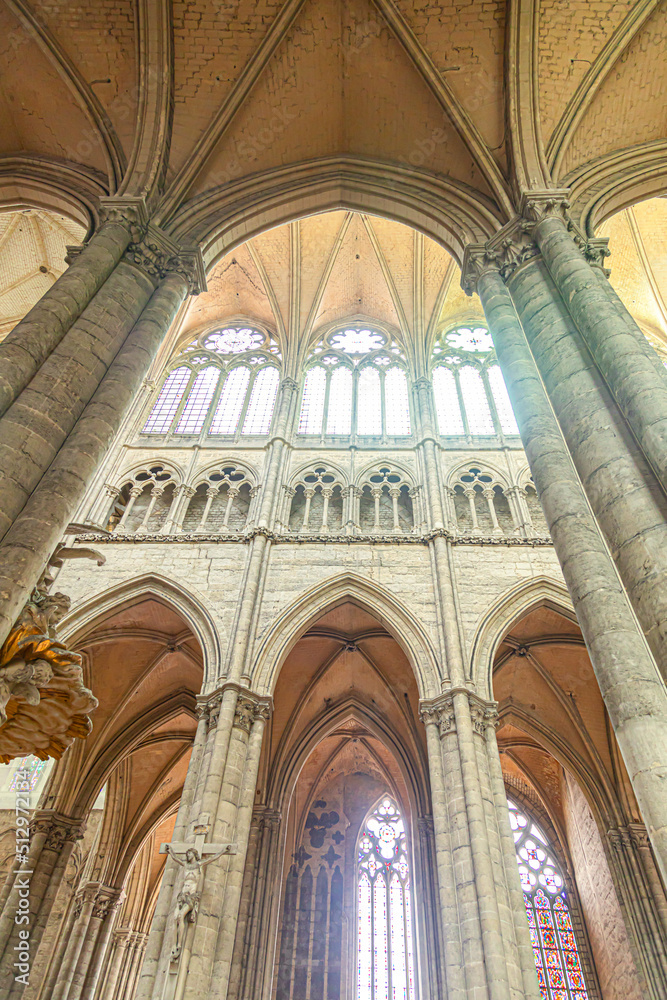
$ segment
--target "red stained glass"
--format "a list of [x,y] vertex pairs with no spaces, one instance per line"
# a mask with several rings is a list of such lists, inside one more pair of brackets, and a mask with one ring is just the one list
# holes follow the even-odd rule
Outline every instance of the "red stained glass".
[[563,879],[554,858],[550,856],[548,840],[538,826],[512,802],[508,802],[511,824],[524,892],[524,898],[534,955],[541,1000],[588,1000],[586,988],[567,902]]

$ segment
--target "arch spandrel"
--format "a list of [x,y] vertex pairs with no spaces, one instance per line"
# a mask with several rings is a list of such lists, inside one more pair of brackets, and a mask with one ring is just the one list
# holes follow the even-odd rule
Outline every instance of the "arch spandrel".
[[412,168],[343,156],[280,168],[236,181],[193,198],[181,207],[165,228],[177,239],[200,244],[208,270],[229,251],[266,230],[312,215],[341,209],[382,217],[412,227],[447,248],[460,265],[465,243],[487,241],[506,221],[493,203],[482,194],[460,183]]
[[570,597],[565,587],[553,578],[543,576],[524,581],[512,587],[503,594],[480,616],[470,648],[471,677],[481,697],[492,698],[492,676],[494,658],[505,634],[510,630],[513,624],[535,608],[547,604],[570,621],[576,621]]
[[199,643],[203,659],[203,676],[202,693],[215,687],[218,683],[221,663],[221,643],[224,639],[223,627],[208,607],[204,597],[165,577],[152,573],[126,580],[114,587],[106,587],[97,594],[75,603],[69,613],[63,618],[59,631],[65,641],[72,643],[79,642],[94,629],[97,622],[142,599],[155,598],[173,608],[184,620],[191,629]]
[[260,695],[270,697],[273,693],[280,669],[289,652],[307,630],[325,614],[346,601],[357,604],[372,615],[403,648],[414,674],[421,698],[434,698],[440,691],[441,677],[434,645],[415,614],[384,588],[356,575],[345,574],[318,584],[300,597],[274,619],[261,639],[255,652],[251,674],[251,687]]

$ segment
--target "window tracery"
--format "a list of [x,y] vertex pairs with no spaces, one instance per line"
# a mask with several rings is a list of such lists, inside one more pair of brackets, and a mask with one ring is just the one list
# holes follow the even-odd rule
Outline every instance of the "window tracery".
[[441,435],[478,436],[489,436],[497,434],[518,435],[518,430],[505,384],[496,359],[490,334],[485,327],[461,326],[442,335],[434,345],[432,363],[432,380],[438,429]]
[[296,531],[328,534],[342,531],[344,511],[344,488],[337,474],[323,465],[319,465],[302,475],[299,479],[288,491],[290,506],[288,527],[290,531]]
[[244,471],[232,464],[223,466],[194,481],[192,486],[182,483],[173,471],[162,465],[154,465],[137,473],[125,480],[120,488],[106,487],[105,492],[112,500],[111,509],[104,520],[107,530],[121,534],[174,534],[182,531],[196,533],[201,532],[227,534],[242,531],[247,525],[253,499],[258,490]]
[[175,361],[175,367],[166,375],[157,398],[142,429],[142,434],[183,436],[216,435],[235,436],[265,435],[269,433],[278,389],[280,353],[276,341],[269,335],[249,327],[229,327],[201,335],[190,343]]
[[362,533],[379,534],[400,534],[413,532],[415,521],[413,501],[419,492],[408,483],[403,473],[389,466],[380,466],[365,475],[361,481],[358,496],[358,514],[356,520]]
[[513,535],[518,532],[519,526],[508,497],[510,492],[494,473],[478,466],[472,465],[459,472],[449,493],[452,501],[454,521],[458,531],[471,534]]
[[509,798],[508,804],[525,904],[542,1000],[588,1000],[589,996],[585,982],[562,875],[549,849],[547,840],[539,826]]
[[410,869],[404,823],[396,804],[388,797],[384,797],[367,819],[359,839],[357,869],[357,912],[358,934],[357,973],[357,1000],[414,1000],[415,994],[412,911]]
[[381,437],[408,437],[412,432],[405,358],[400,348],[383,333],[368,328],[351,327],[331,333],[313,350],[304,382],[298,430],[299,435]]

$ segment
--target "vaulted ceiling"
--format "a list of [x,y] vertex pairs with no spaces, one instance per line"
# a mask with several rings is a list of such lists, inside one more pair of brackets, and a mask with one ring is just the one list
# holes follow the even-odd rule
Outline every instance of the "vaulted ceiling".
[[[458,256],[462,239],[479,239],[513,215],[521,190],[545,186],[571,187],[575,214],[590,232],[603,226],[622,250],[612,260],[615,281],[650,337],[665,335],[664,202],[656,212],[637,205],[631,215],[611,216],[667,189],[667,62],[664,58],[667,0],[447,0],[438,4],[419,0],[241,0],[234,4],[188,0],[118,0],[111,9],[89,0],[0,0],[0,210],[34,209],[30,217],[0,216],[0,334],[34,301],[63,264],[52,244],[53,228],[62,227],[61,245],[75,241],[96,223],[100,196],[126,194],[146,197],[154,219],[178,239],[200,241],[211,266],[210,291],[194,303],[187,325],[205,322],[215,310],[246,312],[279,332],[310,331],[359,305],[358,311],[405,330],[421,325],[429,334],[445,318],[465,310],[443,245]],[[398,220],[419,226],[437,239],[419,238]]]
[[239,178],[330,158],[355,158],[424,172],[475,192],[500,216],[511,208],[513,192],[530,187],[579,182],[590,166],[632,148],[634,157],[615,164],[617,174],[664,155],[667,102],[667,64],[664,58],[667,6],[660,0],[537,0],[448,0],[437,4],[422,0],[241,0],[234,4],[188,0],[118,0],[111,8],[86,0],[61,5],[50,0],[2,0],[0,7],[0,54],[5,88],[0,103],[0,174],[27,184],[56,187],[88,205],[93,216],[98,195],[117,192],[146,193],[159,204],[158,214],[165,222],[177,215],[185,202]]

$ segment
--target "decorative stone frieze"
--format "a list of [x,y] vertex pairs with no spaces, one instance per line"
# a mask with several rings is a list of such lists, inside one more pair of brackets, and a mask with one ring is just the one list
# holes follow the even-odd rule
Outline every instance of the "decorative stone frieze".
[[145,543],[158,542],[164,544],[202,542],[209,543],[248,544],[255,536],[262,535],[276,544],[334,543],[359,544],[426,545],[436,537],[443,537],[455,545],[527,546],[531,547],[552,546],[550,537],[539,536],[526,538],[517,536],[460,535],[443,528],[437,528],[422,534],[387,534],[307,533],[284,534],[272,531],[260,526],[242,534],[202,533],[184,533],[176,535],[154,534],[129,535],[119,531],[103,536],[92,533],[79,536],[82,541],[101,543]]
[[55,625],[69,608],[70,599],[62,593],[46,595],[36,590],[0,650],[0,758],[5,764],[15,757],[33,754],[41,759],[53,758],[59,759],[75,738],[85,739],[93,728],[89,715],[97,706],[97,700],[84,685],[80,655],[71,651],[56,638]]

